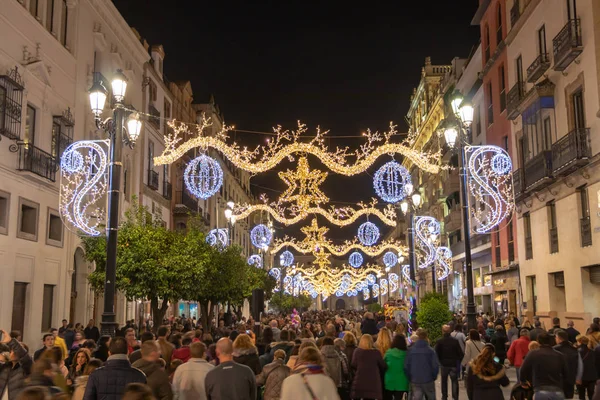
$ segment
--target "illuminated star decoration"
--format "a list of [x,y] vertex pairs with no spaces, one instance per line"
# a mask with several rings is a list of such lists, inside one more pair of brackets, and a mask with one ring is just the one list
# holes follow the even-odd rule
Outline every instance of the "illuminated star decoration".
[[285,202],[295,203],[296,207],[301,210],[309,208],[313,204],[317,205],[328,202],[329,198],[323,193],[319,187],[327,177],[328,173],[315,170],[310,170],[307,157],[300,157],[298,163],[296,171],[287,170],[286,172],[279,172],[279,177],[289,186],[280,197],[280,201]]
[[375,174],[373,180],[374,188],[378,196],[383,200],[389,203],[396,203],[404,199],[406,195],[405,185],[411,183],[411,178],[410,174],[406,168],[395,161],[390,161],[378,169]]
[[223,182],[223,172],[218,162],[212,158],[202,154],[189,162],[184,172],[184,182],[187,189],[196,197],[202,199],[207,199],[215,194],[220,188]]
[[512,165],[510,157],[505,150],[497,146],[486,145],[484,146],[466,146],[465,151],[467,159],[467,180],[470,193],[469,198],[469,206],[473,223],[471,227],[476,233],[489,233],[503,221],[511,217],[515,206],[514,199],[512,176]]
[[272,238],[272,233],[269,227],[263,224],[258,224],[252,229],[250,233],[250,237],[252,244],[256,247],[260,249],[266,249],[271,242]]
[[375,244],[379,238],[380,234],[378,227],[373,223],[367,221],[359,226],[358,233],[357,237],[362,244],[367,246],[371,246]]
[[61,172],[59,206],[59,211],[61,219],[68,229],[89,236],[100,236],[103,232],[97,228],[101,225],[105,225],[106,205],[106,197],[108,182],[108,156],[109,140],[86,140],[75,142],[65,149],[61,158]]

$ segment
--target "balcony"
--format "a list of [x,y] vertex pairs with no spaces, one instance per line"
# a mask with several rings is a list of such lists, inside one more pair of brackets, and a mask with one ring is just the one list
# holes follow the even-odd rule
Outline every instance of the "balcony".
[[586,217],[580,218],[580,225],[581,241],[581,245],[582,247],[591,246],[592,244],[592,234],[590,217],[588,216]]
[[163,180],[163,189],[162,193],[164,198],[168,200],[170,200],[172,197],[172,184],[165,180],[164,182]]
[[527,82],[534,83],[547,71],[550,66],[550,61],[548,53],[543,53],[538,55],[527,69]]
[[22,108],[22,102],[24,87],[23,81],[17,67],[16,67],[4,75],[0,75],[0,86],[4,88],[3,96],[0,99],[0,134],[12,140],[20,140]]
[[558,253],[556,252],[560,251],[558,249],[558,234],[557,227],[549,228],[550,254]]
[[521,103],[525,96],[525,86],[523,82],[517,82],[509,91],[507,97],[507,117],[509,120],[513,120],[517,118],[520,114],[519,107]]
[[516,24],[520,16],[519,4],[519,0],[515,0],[513,5],[510,10],[510,14],[511,28]]
[[154,190],[158,190],[159,184],[159,174],[153,170],[148,170],[148,179],[147,186]]
[[19,143],[19,158],[18,171],[28,171],[53,182],[55,181],[57,167],[57,163],[54,157],[50,154],[30,144],[24,143]]
[[186,208],[185,213],[190,211],[197,212],[198,208],[198,201],[185,190],[181,190],[176,192],[176,212],[180,210],[180,205]]
[[542,151],[535,156],[530,160],[526,162],[524,174],[525,180],[525,186],[526,190],[540,189],[546,187],[553,181],[552,166],[552,151]]
[[452,232],[461,228],[461,223],[462,223],[460,206],[458,204],[449,210],[449,214],[444,217],[444,228],[445,232]]
[[157,110],[151,102],[148,107],[148,112],[150,115],[148,122],[156,129],[159,130],[160,128],[160,111]]
[[589,163],[591,155],[590,132],[589,128],[576,128],[560,139],[552,145],[552,160],[553,172],[555,176],[563,176],[572,172],[581,166]]
[[523,173],[523,169],[518,169],[513,172],[513,186],[515,201],[517,202],[521,200],[525,197],[525,189]]
[[532,238],[530,235],[529,237],[525,237],[525,256],[526,260],[529,260],[533,258],[533,255]]
[[575,60],[583,50],[581,30],[581,23],[579,19],[570,19],[553,40],[554,71],[564,71],[569,66],[571,62]]

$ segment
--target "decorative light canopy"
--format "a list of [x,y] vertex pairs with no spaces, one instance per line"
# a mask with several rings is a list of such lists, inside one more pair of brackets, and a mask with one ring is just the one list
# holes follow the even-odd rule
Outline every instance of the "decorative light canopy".
[[184,172],[184,182],[188,190],[196,197],[202,199],[207,199],[216,193],[220,188],[223,182],[223,172],[218,162],[214,159],[203,154],[189,162]]
[[411,176],[407,169],[395,161],[389,161],[377,170],[373,178],[374,188],[378,196],[383,200],[389,203],[396,203],[402,200],[406,195],[406,190],[405,185],[411,182]]
[[280,255],[280,265],[283,267],[288,267],[292,265],[294,261],[294,254],[287,250]]
[[395,266],[398,262],[398,256],[393,252],[389,251],[385,253],[383,258],[383,262],[386,267],[391,268]]
[[367,221],[359,226],[358,233],[358,238],[361,243],[366,246],[371,246],[375,244],[379,238],[380,234],[379,229],[375,224]]
[[362,265],[363,261],[363,256],[358,252],[353,252],[349,257],[349,263],[352,267],[357,268],[358,268]]
[[250,238],[253,245],[258,248],[263,249],[267,248],[270,244],[272,239],[272,234],[271,229],[267,226],[263,224],[259,224],[252,229],[250,233]]

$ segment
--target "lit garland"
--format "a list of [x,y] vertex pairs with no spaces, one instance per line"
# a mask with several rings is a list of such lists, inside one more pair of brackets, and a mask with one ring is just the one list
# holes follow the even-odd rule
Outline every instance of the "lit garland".
[[372,296],[373,298],[377,298],[378,297],[380,293],[379,292],[380,287],[377,283],[373,284],[371,289],[372,291]]
[[202,199],[207,199],[215,194],[220,188],[223,182],[223,172],[218,162],[214,159],[203,154],[189,162],[184,172],[184,182],[187,189],[196,197]]
[[[317,207],[299,208],[295,206],[284,207],[281,201],[268,203],[268,198],[264,195],[260,195],[263,204],[244,204],[236,205],[234,211],[233,215],[238,221],[246,218],[255,212],[260,211],[268,212],[275,220],[287,226],[295,224],[303,220],[311,214],[319,214],[326,218],[330,223],[341,227],[350,225],[357,221],[361,216],[377,216],[385,224],[392,227],[396,226],[396,212],[392,205],[388,205],[382,210],[375,208],[377,201],[373,199],[371,203],[367,204],[361,202],[357,204],[357,208],[347,207],[341,207],[337,208],[332,206],[328,209]],[[289,216],[285,214],[289,211]]]
[[395,266],[398,262],[398,256],[393,252],[389,251],[384,254],[383,258],[383,262],[384,264],[387,268],[391,268]]
[[364,300],[369,300],[370,296],[370,291],[368,287],[367,287],[363,289],[363,292]]
[[375,244],[379,238],[380,234],[379,229],[375,224],[367,221],[359,226],[358,233],[357,237],[362,244],[367,246],[371,246]]
[[228,228],[217,228],[210,230],[206,237],[206,241],[209,245],[214,246],[218,244],[223,247],[227,247],[229,240]]
[[375,174],[373,180],[374,188],[378,196],[383,200],[389,203],[396,203],[403,200],[406,195],[405,189],[405,185],[411,183],[411,176],[407,169],[395,161],[390,161],[378,169]]
[[292,265],[294,261],[294,254],[287,250],[280,255],[280,265],[283,267],[288,267]]
[[349,259],[349,264],[354,268],[358,268],[362,265],[363,261],[363,256],[358,252],[354,252],[350,254]]
[[[167,122],[172,132],[165,136],[165,149],[161,155],[154,158],[154,165],[171,164],[191,149],[198,148],[204,151],[211,148],[220,152],[237,167],[252,173],[260,173],[272,169],[285,158],[297,153],[311,154],[317,157],[330,170],[341,175],[352,176],[364,172],[382,155],[391,154],[400,154],[409,159],[420,169],[428,173],[437,174],[442,168],[440,164],[441,151],[433,154],[421,152],[413,148],[414,134],[400,143],[390,143],[390,138],[397,134],[396,127],[391,123],[389,131],[383,133],[367,131],[364,135],[367,141],[352,153],[347,147],[330,152],[325,143],[326,133],[317,128],[315,137],[308,142],[301,142],[301,136],[307,132],[306,124],[299,123],[297,129],[292,131],[285,130],[280,126],[274,129],[275,137],[267,146],[258,146],[252,151],[235,143],[227,145],[229,127],[225,127],[214,136],[210,136],[204,131],[212,125],[209,119],[204,117],[200,125],[192,125],[174,121]],[[180,144],[184,137],[191,137],[185,142]],[[354,162],[349,161],[349,157],[354,157]]]
[[402,273],[404,280],[407,284],[409,284],[411,283],[410,270],[410,265],[403,265],[402,268]]
[[358,290],[360,284],[365,281],[371,281],[372,277],[374,279],[376,273],[380,273],[381,269],[377,266],[367,265],[363,268],[359,269],[353,269],[345,267],[338,269],[324,268],[320,267],[316,268],[312,267],[297,266],[295,271],[301,273],[304,281],[312,285],[313,289],[320,294],[327,296],[334,294],[338,291],[347,292],[354,289]]
[[256,247],[260,249],[264,249],[268,247],[271,242],[272,238],[272,233],[270,228],[263,224],[258,224],[252,229],[250,233],[250,237],[252,244]]
[[61,173],[59,207],[61,219],[68,229],[90,236],[98,236],[102,233],[97,227],[105,225],[106,205],[105,196],[107,192],[108,182],[107,170],[109,141],[105,140],[86,141],[76,141],[65,149],[61,158]]
[[268,273],[271,276],[276,280],[276,284],[273,290],[274,292],[278,292],[279,290],[281,274],[281,272],[279,268],[271,268]]
[[483,146],[466,146],[465,151],[467,159],[467,180],[470,193],[469,202],[472,217],[475,223],[473,228],[476,233],[488,233],[496,227],[504,220],[511,217],[514,209],[514,199],[512,177],[512,165],[510,157],[505,150],[497,146],[487,145]]

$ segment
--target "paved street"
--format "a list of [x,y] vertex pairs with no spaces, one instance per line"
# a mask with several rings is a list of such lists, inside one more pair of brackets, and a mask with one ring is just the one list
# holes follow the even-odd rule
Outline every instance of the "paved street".
[[[509,399],[511,389],[516,382],[516,372],[513,366],[512,368],[507,369],[507,374],[511,382],[509,386],[503,388],[504,398]],[[467,396],[466,389],[464,381],[459,381],[459,400],[466,400]],[[442,399],[441,394],[441,380],[439,377],[436,383],[436,387],[437,399]],[[449,390],[449,400],[452,400],[451,391],[451,387],[450,380],[448,380]]]

